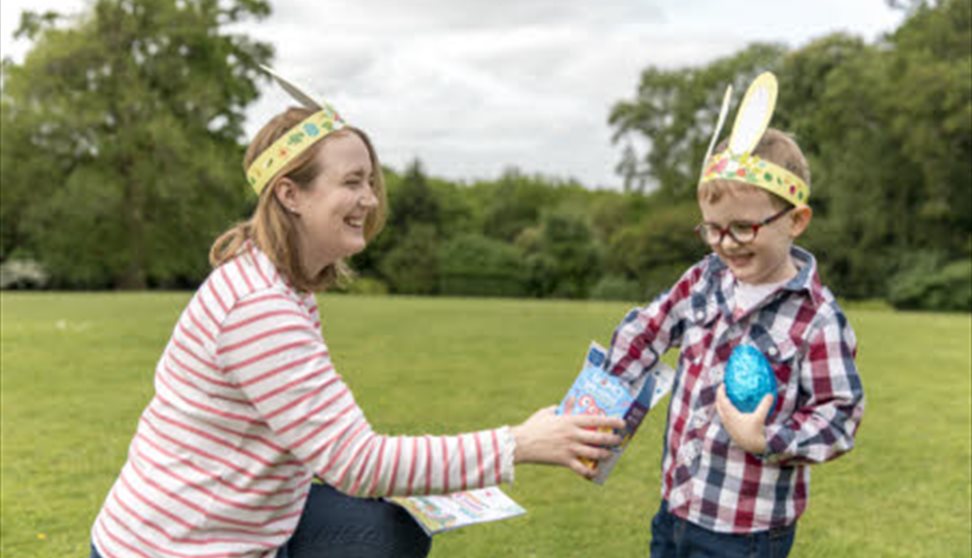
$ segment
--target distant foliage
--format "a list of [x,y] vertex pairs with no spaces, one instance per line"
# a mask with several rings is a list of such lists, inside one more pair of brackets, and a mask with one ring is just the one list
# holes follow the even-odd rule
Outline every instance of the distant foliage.
[[636,281],[623,277],[612,275],[605,275],[592,287],[590,298],[601,300],[640,301],[644,300],[644,293]]
[[377,296],[386,295],[390,292],[388,286],[382,281],[378,279],[367,277],[360,277],[355,279],[348,285],[341,289],[340,292],[350,294],[372,296]]
[[[645,67],[631,95],[616,102],[608,116],[618,144],[625,192],[593,191],[576,182],[509,169],[496,179],[464,183],[435,178],[416,159],[401,171],[384,168],[390,212],[385,230],[350,262],[360,276],[344,292],[438,295],[651,300],[709,251],[691,231],[700,218],[695,192],[701,164],[726,85],[733,84],[736,104],[752,77],[765,70],[777,72],[781,88],[773,125],[794,134],[811,163],[813,222],[799,243],[816,253],[823,281],[843,299],[884,299],[903,309],[969,310],[972,236],[972,0],[898,1],[906,16],[900,27],[874,43],[841,33],[821,37],[793,51],[780,44],[755,44],[705,65],[682,68]],[[267,16],[270,3],[260,0],[96,0],[81,19],[67,20],[55,13],[24,15],[18,33],[35,41],[23,64],[3,65],[0,231],[0,260],[8,271],[15,261],[33,261],[44,271],[47,288],[195,287],[209,272],[205,252],[216,234],[249,214],[253,200],[241,178],[244,107],[256,98],[257,65],[271,59],[270,46],[227,31],[228,23]],[[18,287],[41,285],[20,272]]]
[[475,234],[464,234],[451,239],[441,247],[439,259],[440,267],[440,293],[444,295],[463,296],[482,296],[519,297],[527,294],[522,255],[514,246],[494,239]]
[[268,16],[270,3],[260,0],[213,2],[206,0],[96,0],[78,19],[67,19],[55,13],[25,15],[18,33],[35,42],[22,64],[3,64],[2,117],[2,215],[0,258],[19,253],[43,263],[56,287],[129,288],[189,286],[208,273],[206,255],[213,237],[245,213],[247,192],[241,169],[244,108],[257,97],[258,64],[269,62],[272,48],[226,29],[237,21]]
[[439,281],[438,236],[433,226],[426,224],[413,224],[381,261],[380,270],[394,293],[405,294],[433,295],[438,293]]
[[[844,298],[893,298],[901,308],[960,307],[959,301],[946,302],[936,293],[945,269],[911,269],[910,253],[940,253],[941,261],[960,262],[972,257],[972,17],[971,0],[943,0],[932,2],[902,2],[908,16],[899,28],[873,45],[840,33],[820,38],[795,51],[772,45],[753,45],[737,54],[698,68],[644,70],[634,98],[617,103],[610,117],[626,158],[620,169],[631,189],[655,188],[654,199],[692,200],[699,167],[726,83],[734,83],[736,104],[753,74],[769,69],[779,75],[780,91],[773,125],[794,134],[811,163],[814,218],[807,235],[799,240],[817,255],[824,282]],[[666,258],[644,246],[645,259],[633,266],[627,253],[642,242],[658,245],[662,231],[642,229],[642,236],[629,227],[611,239],[610,270],[636,275],[652,291],[656,282],[646,270],[663,271]],[[947,276],[967,286],[956,291],[960,300],[972,279],[956,264]]]
[[643,216],[642,220],[618,231],[612,238],[608,246],[605,267],[608,272],[637,282],[643,297],[650,299],[667,289],[682,275],[687,268],[706,254],[709,250],[694,233],[693,227],[701,219],[698,207],[694,202],[680,202],[657,207]]
[[934,258],[922,258],[922,261],[894,276],[891,281],[888,299],[894,307],[901,309],[922,309],[926,310],[972,312],[972,259],[961,260],[942,265],[937,265]]

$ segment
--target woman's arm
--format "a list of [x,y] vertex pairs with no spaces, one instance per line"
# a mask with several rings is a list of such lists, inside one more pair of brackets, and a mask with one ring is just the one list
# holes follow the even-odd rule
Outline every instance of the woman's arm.
[[542,463],[566,466],[585,476],[591,473],[579,463],[578,457],[601,458],[609,454],[605,449],[592,446],[618,444],[618,437],[589,430],[598,427],[619,428],[624,424],[618,419],[554,416],[552,410],[540,410],[521,425],[448,436],[385,436],[374,432],[346,384],[335,371],[326,346],[310,314],[293,299],[264,292],[241,299],[229,312],[216,338],[219,366],[265,421],[279,443],[335,488],[356,496],[402,495],[449,492],[512,482],[515,463]]

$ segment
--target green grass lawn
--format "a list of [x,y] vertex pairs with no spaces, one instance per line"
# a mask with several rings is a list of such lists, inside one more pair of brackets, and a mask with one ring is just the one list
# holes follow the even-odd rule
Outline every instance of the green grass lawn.
[[[90,525],[123,460],[139,414],[152,394],[152,369],[190,293],[92,294],[24,294],[4,292],[2,296],[2,520],[0,555],[12,558],[86,556]],[[972,551],[972,494],[970,438],[970,315],[898,313],[864,306],[848,311],[860,341],[858,360],[869,401],[855,452],[814,470],[809,510],[800,521],[793,557],[969,556]],[[389,433],[448,433],[522,421],[534,409],[557,402],[572,382],[591,338],[605,343],[629,304],[608,303],[327,296],[320,298],[325,334],[337,365],[376,428]],[[656,411],[647,421],[605,486],[598,487],[557,468],[521,467],[508,493],[529,510],[527,516],[439,535],[433,544],[433,557],[610,557],[647,556],[650,517],[659,504],[659,466],[664,413]]]

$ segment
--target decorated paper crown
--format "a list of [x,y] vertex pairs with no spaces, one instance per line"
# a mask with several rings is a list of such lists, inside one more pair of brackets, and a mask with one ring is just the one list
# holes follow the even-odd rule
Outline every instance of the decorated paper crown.
[[712,152],[726,117],[732,90],[731,86],[727,87],[717,123],[707,151],[699,184],[721,179],[742,182],[764,189],[798,206],[806,206],[810,195],[810,188],[800,177],[780,166],[752,154],[767,128],[775,107],[778,89],[777,80],[771,72],[765,72],[757,77],[749,87],[737,112],[728,146],[725,150],[712,156]]
[[247,179],[255,192],[259,195],[270,179],[295,158],[312,145],[330,133],[346,126],[344,121],[332,106],[325,102],[317,100],[292,82],[284,78],[268,67],[261,66],[289,95],[305,107],[319,110],[290,129],[258,155],[246,171]]

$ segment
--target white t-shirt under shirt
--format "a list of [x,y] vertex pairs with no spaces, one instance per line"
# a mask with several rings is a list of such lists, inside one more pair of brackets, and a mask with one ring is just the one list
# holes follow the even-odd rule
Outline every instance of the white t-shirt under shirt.
[[735,316],[739,317],[750,311],[785,284],[791,280],[789,278],[779,282],[760,284],[750,284],[737,280],[734,296],[735,307],[733,311]]

